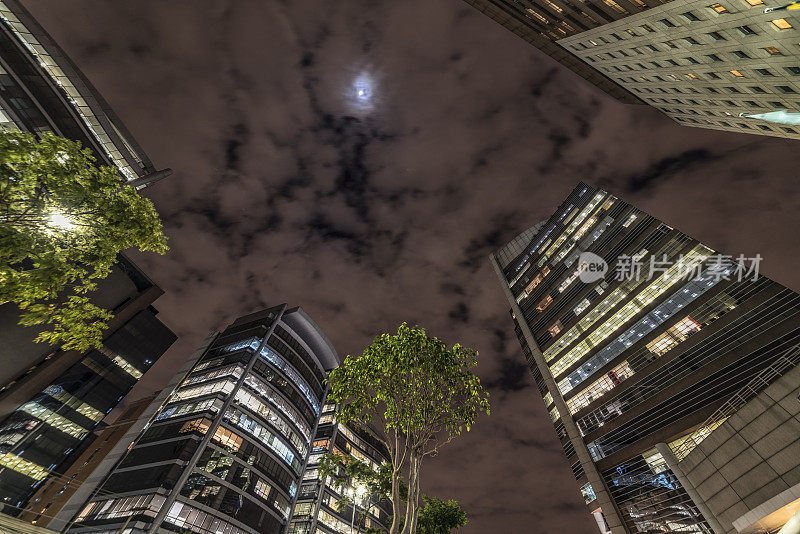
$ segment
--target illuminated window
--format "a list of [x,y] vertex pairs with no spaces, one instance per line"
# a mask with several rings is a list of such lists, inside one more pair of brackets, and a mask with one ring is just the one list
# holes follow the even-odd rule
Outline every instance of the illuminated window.
[[637,36],[637,35],[634,30],[630,29],[626,29],[626,31],[629,35],[633,36]]
[[0,453],[0,466],[10,469],[31,478],[35,480],[42,480],[47,477],[48,471],[44,468],[34,463],[24,459],[12,453],[8,452],[6,453]]
[[548,328],[548,330],[552,337],[556,337],[558,334],[562,329],[562,325],[560,321],[556,321],[552,326]]
[[769,46],[762,49],[764,50],[771,55],[783,55],[781,51],[775,47]]
[[763,0],[746,0],[748,4],[752,5],[750,6],[756,6],[765,4]]
[[725,13],[729,13],[729,11],[726,7],[719,3],[715,3],[708,6],[708,7],[714,11],[721,14]]
[[731,70],[730,73],[732,75],[735,77],[745,77],[743,73],[738,70]]
[[211,421],[207,418],[201,418],[189,421],[184,423],[178,433],[198,432],[204,434],[207,432],[211,425]]
[[587,299],[583,299],[574,309],[573,311],[577,317],[579,315],[591,304],[588,298],[585,298]]
[[698,76],[694,74],[690,73],[688,73],[685,75],[689,78],[694,79],[698,79]]
[[70,420],[47,408],[35,402],[29,402],[22,405],[18,410],[24,412],[65,433],[77,438],[82,439],[89,431]]
[[217,430],[212,438],[212,440],[218,443],[229,450],[233,452],[237,451],[243,443],[244,439],[232,432],[220,426]]
[[263,499],[267,499],[271,488],[267,483],[260,479],[256,483],[254,487],[254,493]]
[[526,11],[530,14],[537,18],[540,22],[544,24],[548,24],[548,20],[543,16],[534,10],[530,8],[529,7]]
[[777,29],[782,31],[787,30],[793,29],[793,27],[784,17],[779,19],[771,20],[771,24]]
[[549,295],[548,295],[540,302],[536,309],[540,312],[544,310],[553,300],[551,296]]
[[648,32],[650,32],[652,33],[656,31],[650,26],[646,24],[639,26]]
[[604,0],[604,3],[610,7],[611,7],[617,11],[624,14],[629,14],[628,12],[613,0]]
[[563,9],[559,6],[549,0],[544,0],[547,5],[551,8],[559,13],[563,13]]
[[549,411],[549,415],[552,421],[555,422],[560,418],[560,414],[557,408],[555,407],[554,407]]
[[312,447],[312,452],[318,452],[327,450],[330,443],[330,439],[324,439],[322,440],[317,440],[313,442]]

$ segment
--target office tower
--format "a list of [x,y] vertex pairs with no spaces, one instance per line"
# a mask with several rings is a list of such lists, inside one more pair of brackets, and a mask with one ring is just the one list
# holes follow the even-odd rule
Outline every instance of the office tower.
[[624,102],[636,99],[654,107],[682,125],[800,139],[800,127],[739,116],[759,114],[784,109],[794,113],[800,111],[800,18],[786,10],[764,13],[766,7],[780,7],[788,3],[781,0],[737,0],[670,2],[659,0],[465,0],[470,4],[611,95]]
[[96,493],[78,515],[68,532],[108,531],[141,532],[173,531],[184,532],[224,532],[228,534],[276,534],[284,530],[305,466],[306,458],[326,391],[324,383],[328,371],[338,364],[336,353],[325,335],[304,311],[284,304],[239,318],[205,347],[195,366]]
[[157,171],[147,156],[107,103],[89,81],[18,0],[1,0],[0,5],[0,127],[15,128],[37,134],[48,132],[77,141],[92,150],[98,163],[116,167],[126,182],[139,187],[144,187],[171,174],[169,169]]
[[[391,504],[385,499],[378,499],[366,492],[359,492],[357,487],[337,488],[328,480],[322,480],[319,473],[319,463],[322,455],[330,452],[350,455],[375,468],[390,461],[387,449],[375,436],[375,432],[354,422],[344,426],[334,421],[335,404],[324,404],[312,446],[287,534],[307,534],[314,533],[351,534],[355,531],[364,532],[368,527],[387,531],[390,524]],[[341,508],[336,504],[342,496],[340,492],[344,492],[346,498],[356,504]]]
[[49,478],[30,499],[30,509],[20,514],[19,519],[47,528],[50,522],[76,492],[82,487],[93,472],[120,442],[150,404],[155,400],[156,396],[152,395],[132,403],[119,417],[109,424],[100,423],[92,434],[94,438],[72,464],[61,476]]
[[[693,500],[671,466],[681,459],[683,441],[710,431],[708,418],[734,394],[800,343],[800,295],[757,273],[757,259],[725,257],[692,238],[602,190],[580,183],[550,218],[528,230],[491,256],[491,262],[501,281],[521,345],[579,487],[602,532],[623,533],[682,531],[708,533],[719,526],[703,499]],[[754,388],[765,388],[776,377],[768,372]]]
[[121,257],[112,274],[101,282],[96,301],[114,312],[101,347],[84,352],[55,350],[47,345],[31,342],[36,333],[16,324],[18,310],[9,304],[0,307],[0,323],[3,342],[0,351],[3,363],[2,380],[5,385],[0,394],[0,512],[15,516],[28,508],[29,497],[48,479],[59,476],[92,439],[92,430],[119,402],[150,367],[175,341],[176,337],[158,318],[152,304],[163,292],[126,258]]
[[48,481],[31,499],[30,510],[20,516],[20,519],[31,521],[37,525],[60,532],[66,529],[117,463],[146,428],[150,421],[169,399],[175,389],[191,370],[210,342],[216,334],[211,334],[201,343],[200,347],[187,359],[165,387],[158,393],[134,402],[111,424],[99,429],[98,436],[64,474],[61,478]]

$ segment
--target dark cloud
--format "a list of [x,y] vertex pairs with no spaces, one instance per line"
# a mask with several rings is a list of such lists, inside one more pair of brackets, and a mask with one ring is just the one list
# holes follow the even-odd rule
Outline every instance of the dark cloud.
[[[571,473],[518,346],[505,299],[486,255],[551,213],[580,179],[595,183],[716,248],[734,254],[762,254],[764,272],[796,289],[800,283],[800,249],[793,247],[800,197],[796,183],[796,142],[682,127],[649,108],[616,102],[459,0],[388,2],[348,0],[342,2],[276,1],[41,0],[25,3],[101,91],[157,165],[174,169],[176,174],[145,191],[163,215],[172,250],[167,256],[135,255],[136,260],[167,292],[156,304],[164,321],[182,337],[133,392],[140,396],[162,385],[208,332],[258,308],[282,302],[302,305],[327,333],[341,355],[359,353],[379,332],[395,330],[400,322],[419,324],[450,344],[459,342],[480,351],[478,372],[492,392],[492,414],[426,464],[422,479],[427,493],[460,500],[472,518],[462,534],[493,532],[594,534],[597,526],[585,511]],[[372,104],[360,105],[353,84],[362,75],[373,82]]]

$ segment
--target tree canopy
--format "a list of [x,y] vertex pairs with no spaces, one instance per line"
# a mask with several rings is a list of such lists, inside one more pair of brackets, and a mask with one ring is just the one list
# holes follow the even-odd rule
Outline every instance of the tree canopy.
[[97,287],[97,281],[108,276],[119,252],[134,247],[142,251],[165,252],[167,247],[160,219],[152,203],[138,194],[134,188],[123,184],[114,168],[96,165],[92,154],[78,143],[47,133],[39,139],[25,132],[0,131],[0,303],[12,302],[21,309],[20,324],[50,326],[35,339],[69,349],[86,350],[100,345],[111,313],[93,304],[89,296]]
[[[342,364],[331,372],[329,379],[329,399],[338,404],[337,421],[344,423],[354,420],[364,423],[371,422],[382,431],[392,464],[391,497],[394,520],[389,534],[398,534],[402,522],[402,534],[417,533],[420,492],[419,475],[424,457],[437,454],[442,446],[470,429],[481,412],[489,413],[488,395],[471,369],[477,364],[477,352],[457,344],[450,349],[441,340],[430,336],[420,327],[411,327],[403,323],[395,335],[381,334],[358,357],[348,356]],[[407,472],[408,497],[405,504],[400,495],[400,485],[404,468]]]

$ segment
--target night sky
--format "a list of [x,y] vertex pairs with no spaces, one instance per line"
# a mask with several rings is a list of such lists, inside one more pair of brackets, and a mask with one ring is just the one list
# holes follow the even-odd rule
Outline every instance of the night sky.
[[161,317],[181,338],[134,390],[134,398],[160,388],[210,330],[223,328],[236,317],[275,304],[301,305],[327,333],[341,356],[359,352],[378,332],[394,330],[401,321],[420,324],[449,343],[459,342],[480,350],[479,373],[492,394],[493,414],[423,467],[424,492],[461,501],[471,521],[460,533],[596,533],[515,339],[506,301],[486,257],[524,229],[549,216],[580,179],[599,186],[727,254],[763,255],[762,272],[793,289],[800,287],[798,229],[798,141],[682,127],[649,107],[620,104],[459,0],[357,1],[37,1],[26,5],[104,95],[158,167],[172,167],[176,174],[144,192],[161,211],[172,250],[166,256],[132,255],[167,293],[156,302]]

